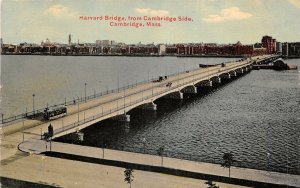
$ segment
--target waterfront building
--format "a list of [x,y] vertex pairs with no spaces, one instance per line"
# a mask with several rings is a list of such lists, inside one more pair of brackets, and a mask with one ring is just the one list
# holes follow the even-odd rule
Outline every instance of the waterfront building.
[[68,45],[70,46],[72,43],[71,38],[71,34],[69,34],[68,39]]
[[276,50],[277,54],[282,54],[282,43],[280,42],[276,42]]
[[143,44],[140,42],[136,44],[128,44],[115,42],[114,40],[96,40],[95,43],[72,43],[72,37],[70,33],[68,36],[68,44],[61,44],[53,42],[47,38],[46,40],[42,41],[40,45],[36,44],[32,44],[22,43],[18,45],[10,44],[2,44],[1,53],[4,54],[42,54],[65,55],[77,55],[75,54],[92,55],[103,54],[132,55],[136,54],[141,55],[181,55],[196,56],[209,55],[216,56],[220,55],[225,56],[245,56],[269,54],[275,53],[282,54],[289,54],[290,50],[293,56],[299,56],[299,43],[287,43],[285,44],[278,42],[270,36],[264,36],[262,39],[262,43],[256,43],[253,45],[245,45],[238,41],[237,43],[231,44],[201,43],[191,43],[165,44],[160,44],[156,45],[153,43],[147,44]]
[[164,44],[160,44],[159,43],[158,48],[159,55],[165,55],[166,53],[166,45]]
[[111,41],[109,40],[102,40],[101,43],[101,45],[106,46],[110,46],[111,45]]
[[284,42],[286,43],[282,43],[282,55],[288,57],[296,58],[300,57],[300,42],[289,42],[291,43]]
[[276,51],[276,39],[274,39],[270,36],[265,35],[267,36],[263,36],[262,41],[261,39],[262,45],[263,47],[267,49],[267,53],[270,54],[275,53]]

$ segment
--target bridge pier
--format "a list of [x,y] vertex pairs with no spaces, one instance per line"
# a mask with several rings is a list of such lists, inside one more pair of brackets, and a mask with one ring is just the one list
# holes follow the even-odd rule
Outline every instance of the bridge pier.
[[241,75],[245,73],[244,72],[243,68],[240,68],[236,70],[237,73]]
[[183,99],[183,93],[181,91],[178,91],[174,92],[164,96],[164,98],[177,99]]
[[155,102],[152,102],[144,104],[139,107],[140,108],[144,110],[151,110],[156,111],[157,109],[157,104],[153,103]]
[[250,72],[249,71],[248,67],[243,67],[242,69],[244,70],[244,73]]
[[181,91],[182,93],[191,94],[197,94],[197,88],[193,85],[189,85],[191,86],[188,86],[182,89]]
[[247,66],[245,67],[247,67],[249,72],[252,70],[252,64]]
[[223,79],[231,79],[231,75],[228,73],[224,73],[219,76]]
[[213,84],[220,84],[221,82],[221,78],[218,76],[216,76],[209,79],[211,80]]
[[237,77],[237,72],[235,71],[230,71],[229,73],[231,77]]
[[114,117],[112,117],[112,120],[126,122],[130,122],[130,115],[126,114],[120,114],[122,115],[118,115]]

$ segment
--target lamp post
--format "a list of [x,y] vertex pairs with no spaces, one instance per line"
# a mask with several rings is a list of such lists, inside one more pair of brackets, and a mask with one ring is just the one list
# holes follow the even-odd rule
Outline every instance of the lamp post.
[[85,103],[86,101],[86,89],[87,83],[85,83]]
[[119,92],[119,73],[118,75],[118,94]]
[[126,100],[125,87],[124,89],[124,115],[125,113],[125,100]]
[[34,100],[35,94],[32,94],[33,100],[33,113],[35,116],[35,109]]
[[142,141],[143,143],[144,155],[145,153],[146,141],[146,139],[144,137]]
[[267,152],[267,170],[269,170],[269,168],[270,158],[271,154]]
[[153,73],[152,76],[151,82],[152,94],[152,98],[154,94],[154,87],[153,83],[154,79],[153,78]]
[[78,124],[79,122],[79,96],[78,98]]
[[24,133],[24,118],[22,118],[22,131],[23,129],[22,133],[23,143],[25,138]]
[[3,117],[4,119],[4,115],[5,114],[1,113],[1,116],[2,124],[4,123]]

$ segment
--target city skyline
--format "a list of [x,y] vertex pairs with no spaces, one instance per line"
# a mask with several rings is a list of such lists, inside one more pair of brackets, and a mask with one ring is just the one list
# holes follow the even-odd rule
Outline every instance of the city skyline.
[[[40,43],[47,38],[54,42],[63,43],[68,43],[68,34],[72,34],[72,42],[77,42],[78,38],[82,42],[93,43],[97,40],[113,40],[127,44],[144,43],[198,43],[202,42],[207,43],[231,44],[240,41],[244,44],[252,44],[260,41],[261,36],[268,35],[272,36],[282,42],[294,42],[299,41],[300,37],[299,31],[300,26],[297,20],[300,16],[300,0],[280,0],[275,2],[274,0],[258,0],[250,1],[246,0],[236,1],[232,1],[224,0],[220,1],[212,0],[203,0],[180,2],[182,1],[150,1],[146,0],[130,1],[123,0],[115,1],[98,0],[78,1],[74,2],[70,1],[52,0],[47,1],[25,0],[1,0],[2,9],[1,22],[1,37],[5,43],[13,43],[17,44],[23,42]],[[189,22],[161,22],[161,27],[144,27],[140,28],[130,27],[111,27],[108,22],[86,21],[79,20],[79,16],[100,16],[102,15],[126,17],[131,16],[167,16],[171,17],[188,16],[194,21]]]

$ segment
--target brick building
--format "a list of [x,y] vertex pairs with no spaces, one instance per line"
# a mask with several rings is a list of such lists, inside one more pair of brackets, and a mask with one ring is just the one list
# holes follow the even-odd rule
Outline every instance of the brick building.
[[266,48],[268,54],[271,54],[276,53],[276,39],[274,39],[270,36],[263,36],[262,41],[261,39],[262,45],[265,49]]

